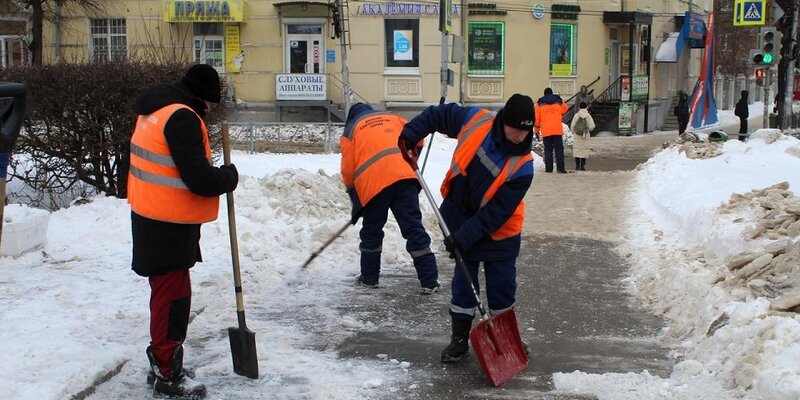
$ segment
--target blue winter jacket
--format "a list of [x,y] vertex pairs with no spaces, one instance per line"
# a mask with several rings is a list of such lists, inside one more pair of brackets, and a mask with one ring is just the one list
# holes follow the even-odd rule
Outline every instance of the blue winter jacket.
[[[458,175],[453,179],[449,193],[440,206],[440,210],[449,229],[463,249],[464,259],[471,261],[497,261],[518,257],[521,240],[520,235],[497,241],[488,235],[501,227],[513,213],[524,197],[532,182],[534,170],[532,161],[527,162],[500,188],[492,199],[484,207],[480,208],[482,197],[494,180],[494,176],[475,156],[467,168],[466,175]],[[429,107],[405,125],[401,135],[414,143],[433,132],[439,132],[455,139],[463,127],[479,109],[475,107],[463,107],[454,103]],[[491,133],[487,137],[482,146],[491,161],[498,169],[503,167],[510,156],[523,155],[531,151],[532,133],[520,144],[516,145],[505,139],[502,121],[503,110],[501,109],[493,121]]]

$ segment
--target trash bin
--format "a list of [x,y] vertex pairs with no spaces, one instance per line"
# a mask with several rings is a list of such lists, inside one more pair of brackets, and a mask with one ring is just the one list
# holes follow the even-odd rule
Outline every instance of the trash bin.
[[709,142],[724,142],[728,140],[728,136],[726,132],[719,130],[718,130],[710,133],[709,132],[708,138]]
[[776,128],[778,127],[778,123],[777,121],[778,115],[774,113],[770,113],[768,119],[768,124],[769,128]]

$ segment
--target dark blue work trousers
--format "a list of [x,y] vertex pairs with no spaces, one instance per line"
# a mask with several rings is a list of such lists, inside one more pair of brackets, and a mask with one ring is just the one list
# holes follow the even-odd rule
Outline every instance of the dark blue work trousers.
[[553,153],[555,153],[555,160],[557,171],[566,171],[565,166],[563,141],[563,137],[560,135],[553,135],[551,136],[543,137],[544,151],[545,152],[544,156],[545,168],[547,172],[553,172]]
[[388,213],[390,209],[398,224],[402,235],[406,240],[406,249],[412,257],[418,278],[423,286],[427,286],[437,281],[438,275],[435,257],[430,248],[431,239],[423,227],[419,201],[419,187],[416,180],[403,180],[390,185],[373,198],[362,208],[361,215],[363,219],[360,232],[361,274],[365,281],[378,281],[380,271],[382,244],[384,236],[383,228],[388,218]]
[[[516,290],[516,258],[499,261],[483,261],[489,312],[493,315],[514,306]],[[449,312],[453,319],[472,320],[477,312],[477,301],[468,282],[461,269],[457,264],[451,286],[452,296]],[[480,286],[478,278],[479,261],[466,261],[466,265],[470,273],[472,280],[476,287],[476,291],[480,294]]]

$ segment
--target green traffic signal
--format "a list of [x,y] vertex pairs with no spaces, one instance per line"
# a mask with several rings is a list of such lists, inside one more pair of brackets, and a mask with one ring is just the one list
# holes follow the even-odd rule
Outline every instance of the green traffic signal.
[[773,61],[773,55],[770,53],[765,53],[764,55],[763,53],[762,62],[765,64],[771,64]]

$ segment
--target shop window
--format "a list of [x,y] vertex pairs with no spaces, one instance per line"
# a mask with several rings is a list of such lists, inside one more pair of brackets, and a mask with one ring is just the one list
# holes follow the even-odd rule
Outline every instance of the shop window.
[[550,33],[550,76],[569,76],[577,74],[577,51],[576,46],[577,40],[576,25],[572,24],[558,23],[552,23]]
[[107,62],[119,62],[127,60],[127,36],[126,19],[113,18],[111,19],[91,19],[90,24],[91,40],[90,44],[92,57],[90,61],[94,63]]
[[193,23],[194,45],[194,58],[196,63],[202,63],[210,65],[217,69],[219,73],[224,73],[224,36],[222,23]]
[[468,73],[482,75],[502,75],[504,72],[504,22],[468,22]]
[[419,68],[419,19],[385,19],[386,60],[386,67],[390,68],[403,67],[408,67]]

